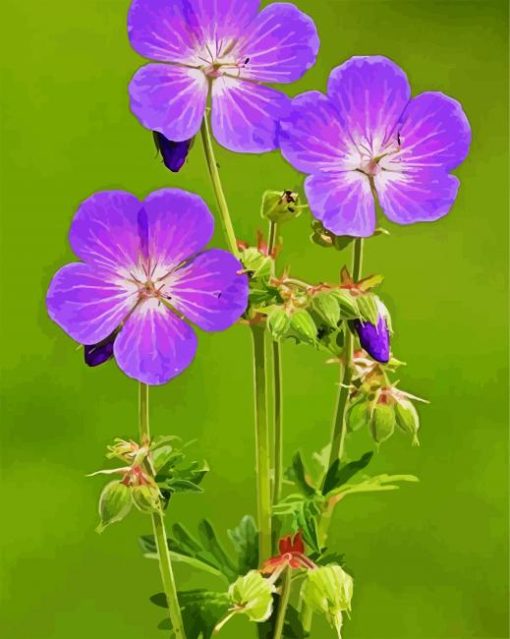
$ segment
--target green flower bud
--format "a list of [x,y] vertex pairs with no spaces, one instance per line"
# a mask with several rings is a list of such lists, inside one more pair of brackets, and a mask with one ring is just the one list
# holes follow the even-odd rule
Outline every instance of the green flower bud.
[[413,441],[413,445],[419,445],[418,435],[417,435],[420,425],[419,415],[414,405],[409,399],[403,398],[399,398],[395,406],[396,422],[398,427],[404,432],[412,437]]
[[395,411],[393,406],[389,404],[378,403],[373,407],[371,421],[371,426],[372,436],[375,442],[379,444],[387,440],[393,434],[395,426]]
[[314,345],[316,344],[317,336],[317,327],[310,314],[305,309],[298,309],[290,316],[290,328],[300,340],[309,344]]
[[254,247],[249,247],[242,251],[240,259],[246,271],[250,274],[252,278],[260,278],[264,279],[270,277],[272,270],[272,258],[264,254]]
[[331,564],[308,572],[301,590],[301,597],[313,611],[325,614],[329,622],[336,630],[339,638],[341,637],[342,617],[342,611],[350,611],[353,592],[353,578],[339,566]]
[[366,293],[357,297],[357,302],[360,313],[361,319],[369,322],[372,324],[377,325],[379,316],[378,297],[371,293]]
[[268,219],[273,222],[281,224],[295,218],[300,212],[302,207],[298,205],[299,195],[291,191],[287,190],[285,191],[266,191],[263,195],[261,209],[261,213],[262,217]]
[[371,408],[368,401],[362,400],[352,405],[347,415],[347,426],[349,431],[353,432],[369,425],[371,421]]
[[340,308],[341,317],[345,319],[354,319],[360,317],[360,310],[358,306],[356,298],[354,298],[348,290],[342,289],[334,289],[330,292],[336,298]]
[[143,484],[132,487],[132,500],[134,504],[141,512],[148,513],[152,513],[158,511],[160,506],[160,494],[157,486],[149,484]]
[[278,341],[279,340],[286,335],[291,323],[290,319],[286,311],[283,308],[279,307],[270,313],[267,322],[267,326],[274,340]]
[[340,320],[340,307],[337,299],[335,295],[329,292],[323,292],[313,297],[312,307],[326,323],[329,327],[336,328]]
[[251,621],[258,622],[265,622],[271,615],[273,607],[273,593],[275,589],[273,584],[256,570],[252,570],[245,575],[240,577],[229,587],[228,594],[233,607],[240,613],[246,614]]
[[100,522],[97,528],[97,532],[101,532],[109,525],[115,522],[120,521],[128,514],[131,508],[131,492],[129,487],[120,481],[112,481],[104,487],[99,500],[99,510]]

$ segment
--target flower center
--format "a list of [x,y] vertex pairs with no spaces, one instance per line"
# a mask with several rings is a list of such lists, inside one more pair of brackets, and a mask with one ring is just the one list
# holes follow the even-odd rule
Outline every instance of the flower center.
[[141,283],[138,288],[138,295],[141,300],[152,298],[162,299],[167,297],[163,292],[164,284],[157,285],[150,280],[149,280],[144,283]]
[[197,56],[198,66],[208,78],[215,79],[223,75],[232,75],[237,76],[240,74],[240,70],[248,64],[249,58],[240,59],[234,50],[237,44],[235,40],[229,40],[227,41],[211,42],[206,44],[203,49]]

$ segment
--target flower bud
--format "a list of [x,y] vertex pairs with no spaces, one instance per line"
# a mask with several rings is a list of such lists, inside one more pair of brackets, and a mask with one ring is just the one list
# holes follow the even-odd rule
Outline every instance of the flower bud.
[[352,325],[358,335],[362,347],[372,358],[381,363],[387,363],[390,358],[390,333],[387,319],[383,313],[380,311],[376,323],[359,320],[353,320]]
[[120,521],[128,514],[131,508],[131,492],[129,487],[121,481],[112,481],[104,487],[99,500],[99,507],[100,523],[96,529],[100,533],[109,525],[115,522]]
[[160,504],[160,495],[159,490],[156,485],[146,484],[142,484],[140,485],[136,485],[132,487],[132,499],[134,504],[141,512],[150,513],[158,511]]
[[282,191],[266,191],[263,195],[261,209],[261,216],[273,222],[281,224],[294,218],[299,214],[301,207],[298,205],[299,195],[289,190]]
[[339,566],[331,564],[308,572],[301,590],[301,597],[313,611],[324,614],[330,623],[336,630],[340,638],[343,611],[350,611],[353,592],[353,578]]
[[153,134],[155,144],[157,151],[161,154],[164,164],[171,172],[179,172],[186,160],[190,149],[195,138],[178,142],[169,140],[160,132],[154,131]]
[[277,341],[286,335],[290,325],[290,319],[286,311],[282,307],[278,307],[268,316],[267,325],[268,329],[270,332],[273,339]]
[[371,424],[371,410],[369,402],[362,400],[352,405],[347,415],[347,426],[349,431],[353,432]]
[[93,345],[84,345],[84,361],[88,366],[93,367],[103,364],[114,356],[114,342],[119,331],[116,330],[103,340]]
[[354,319],[360,317],[360,310],[358,306],[356,298],[352,296],[348,290],[342,289],[333,289],[331,292],[336,298],[340,308],[341,317],[345,319]]
[[257,570],[252,570],[245,575],[240,577],[229,587],[228,594],[232,604],[235,610],[240,613],[246,614],[251,621],[258,622],[264,622],[270,617],[273,607],[273,594],[275,588],[271,581],[265,578]]
[[417,436],[420,424],[418,412],[413,404],[409,399],[402,397],[397,400],[395,407],[396,422],[398,427],[404,432],[413,438],[413,445],[419,445],[418,434]]
[[340,320],[340,307],[337,299],[334,293],[327,292],[323,292],[314,296],[312,304],[313,308],[326,323],[329,327],[336,328]]
[[309,344],[315,345],[317,340],[317,327],[310,314],[305,309],[298,309],[290,316],[290,330],[293,331],[300,340]]
[[393,434],[395,426],[395,411],[393,405],[382,403],[378,403],[373,407],[371,419],[371,430],[374,441],[379,444],[387,440]]

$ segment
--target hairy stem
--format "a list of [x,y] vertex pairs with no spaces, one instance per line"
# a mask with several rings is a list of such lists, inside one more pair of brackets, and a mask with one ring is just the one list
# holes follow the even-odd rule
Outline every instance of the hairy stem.
[[215,156],[209,122],[209,113],[206,111],[201,128],[201,134],[206,162],[209,174],[217,202],[220,214],[220,219],[225,237],[227,241],[230,251],[238,258],[239,254],[234,230],[230,215],[228,206],[220,178],[217,161]]
[[259,534],[259,562],[263,561],[271,556],[271,489],[270,466],[270,447],[267,408],[266,362],[265,341],[265,325],[251,325],[253,345],[254,384],[255,409],[256,459],[257,491],[257,507]]
[[[333,431],[331,443],[331,449],[329,463],[329,467],[338,459],[342,459],[344,453],[344,449],[346,433],[346,415],[350,390],[350,386],[352,378],[353,336],[350,330],[346,326],[343,354],[343,363],[334,419]],[[363,238],[356,238],[353,250],[353,259],[352,276],[354,281],[358,281],[361,275],[363,252]]]
[[[173,571],[170,555],[167,543],[167,536],[165,528],[163,513],[161,509],[157,512],[152,513],[152,525],[157,548],[160,571],[164,590],[166,596],[173,633],[174,639],[185,639],[185,634]],[[145,384],[139,383],[139,424],[140,438],[142,443],[149,442],[150,438],[149,413],[149,387]]]

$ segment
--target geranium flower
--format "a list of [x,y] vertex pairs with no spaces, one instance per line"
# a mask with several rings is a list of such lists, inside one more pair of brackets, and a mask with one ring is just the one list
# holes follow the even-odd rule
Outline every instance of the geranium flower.
[[209,96],[212,104],[212,130],[219,143],[230,150],[245,152],[265,152],[277,148],[277,123],[289,107],[289,99],[283,94],[260,83],[287,83],[297,80],[314,64],[319,46],[319,40],[313,20],[290,3],[273,3],[258,13],[260,0],[133,0],[128,17],[128,33],[132,47],[143,57],[156,61],[141,68],[134,76],[129,87],[132,111],[145,127],[161,133],[168,139],[175,142],[191,139],[201,126]]
[[303,94],[293,100],[291,112],[281,123],[280,145],[283,155],[297,170],[310,174],[304,183],[311,211],[335,235],[369,236],[374,232],[376,223],[374,197],[375,193],[386,216],[397,224],[409,224],[422,221],[433,221],[447,214],[456,197],[460,181],[449,173],[464,160],[468,152],[471,136],[469,124],[459,102],[439,92],[425,92],[411,99],[409,83],[405,74],[394,62],[382,56],[352,58],[332,71],[329,78],[327,95],[314,91]]
[[290,535],[284,537],[279,540],[279,555],[271,558],[265,561],[260,570],[264,574],[279,574],[288,566],[294,569],[304,568],[305,569],[312,569],[316,567],[314,563],[310,559],[306,557],[304,544],[302,538],[301,532],[297,532],[293,537]]
[[213,234],[213,217],[200,196],[177,189],[163,189],[152,193],[142,203],[132,194],[121,191],[107,191],[94,194],[81,205],[71,225],[70,244],[75,254],[83,261],[66,265],[57,272],[50,285],[47,296],[47,306],[50,317],[74,339],[83,344],[97,346],[88,356],[94,364],[94,352],[99,351],[100,359],[107,358],[113,340],[113,353],[118,365],[127,375],[147,384],[162,384],[179,374],[192,362],[197,346],[197,338],[185,318],[206,331],[221,331],[232,325],[247,308],[248,278],[241,274],[242,265],[232,254],[218,249],[202,250]]

